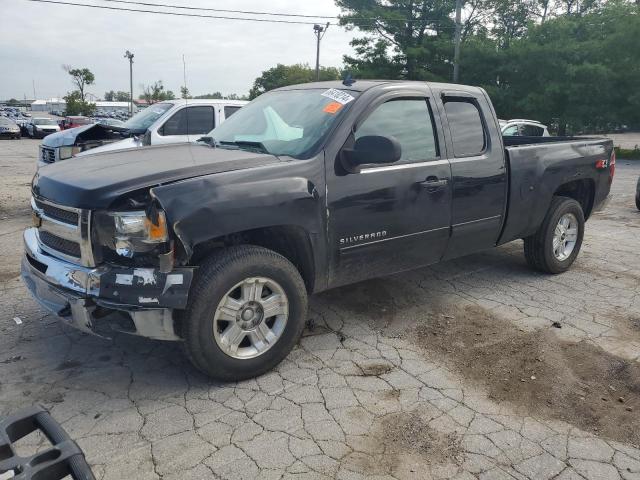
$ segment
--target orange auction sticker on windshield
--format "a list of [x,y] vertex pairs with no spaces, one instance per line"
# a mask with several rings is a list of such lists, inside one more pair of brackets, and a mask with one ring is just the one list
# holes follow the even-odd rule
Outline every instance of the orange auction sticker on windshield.
[[327,113],[334,114],[339,111],[342,107],[343,106],[341,103],[337,102],[331,102],[324,107],[323,111]]

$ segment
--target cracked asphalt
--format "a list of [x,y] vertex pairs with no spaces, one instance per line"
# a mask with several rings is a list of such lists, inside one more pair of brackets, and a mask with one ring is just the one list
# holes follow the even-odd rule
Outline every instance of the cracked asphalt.
[[[61,324],[34,302],[19,279],[22,229],[30,223],[28,200],[38,141],[0,141],[0,240],[0,416],[37,403],[45,405],[83,449],[98,479],[449,479],[640,479],[639,419],[640,399],[640,215],[633,203],[635,183],[640,173],[640,162],[618,161],[612,203],[588,222],[583,249],[571,271],[556,277],[529,271],[523,259],[521,242],[431,267],[326,292],[312,298],[307,331],[299,345],[276,370],[256,379],[235,384],[215,384],[191,368],[179,345],[119,335],[112,342],[81,334]],[[45,448],[45,439],[34,434],[19,444],[21,453]]]

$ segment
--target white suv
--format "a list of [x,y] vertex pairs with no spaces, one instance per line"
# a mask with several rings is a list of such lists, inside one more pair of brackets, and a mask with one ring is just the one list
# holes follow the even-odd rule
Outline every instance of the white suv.
[[129,129],[132,135],[126,139],[101,146],[78,154],[77,156],[101,152],[139,147],[139,146],[177,143],[195,141],[212,130],[248,102],[235,100],[181,99],[165,101],[151,105],[138,113],[126,122],[122,128]]
[[118,127],[105,125],[97,123],[70,129],[45,137],[40,147],[38,162],[38,167],[76,156],[108,151],[134,148],[142,146],[195,141],[212,130],[248,102],[236,100],[212,99],[180,99],[164,101],[154,104],[142,110]]
[[511,120],[499,120],[502,133],[503,136],[517,136],[540,137],[546,137],[550,136],[547,126],[535,120],[519,119],[513,119]]

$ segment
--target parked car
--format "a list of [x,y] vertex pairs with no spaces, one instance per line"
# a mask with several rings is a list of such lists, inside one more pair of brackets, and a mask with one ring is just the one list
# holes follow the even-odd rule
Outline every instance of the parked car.
[[547,126],[535,120],[517,119],[511,120],[499,120],[503,136],[515,136],[538,137],[546,137],[550,136]]
[[299,340],[307,318],[308,294],[465,255],[523,238],[525,258],[532,268],[555,275],[569,269],[581,249],[586,219],[607,200],[616,166],[611,139],[530,137],[525,145],[502,135],[488,95],[480,88],[424,82],[347,81],[288,86],[262,95],[208,134],[204,141],[105,152],[54,164],[40,170],[32,184],[35,227],[25,230],[22,275],[33,295],[47,308],[81,330],[108,336],[115,330],[157,339],[183,341],[192,363],[204,373],[221,380],[238,380],[260,375],[278,364]]
[[55,119],[47,118],[32,118],[26,126],[27,135],[31,138],[44,138],[49,135],[53,133],[60,132],[60,127]]
[[21,139],[21,132],[20,128],[17,123],[10,119],[5,117],[0,117],[0,138],[2,137],[14,139]]
[[228,118],[248,102],[229,100],[193,100],[172,100],[154,104],[141,111],[129,119],[120,127],[95,124],[48,137],[41,145],[38,160],[38,167],[74,156],[80,157],[86,154],[139,147],[149,145],[195,141]]
[[66,116],[62,122],[62,129],[65,130],[73,128],[81,127],[81,126],[93,124],[95,122],[91,118],[84,116]]

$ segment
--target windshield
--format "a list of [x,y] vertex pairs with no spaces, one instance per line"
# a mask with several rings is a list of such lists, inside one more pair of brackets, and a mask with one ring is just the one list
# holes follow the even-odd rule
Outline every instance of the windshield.
[[9,119],[4,117],[0,117],[0,125],[14,125],[14,122]]
[[307,158],[321,142],[329,130],[345,112],[349,104],[359,94],[335,89],[304,89],[279,91],[264,94],[240,110],[209,134],[218,146],[225,148],[258,149],[274,155],[286,155],[296,158]]
[[40,119],[34,119],[33,122],[34,124],[39,125],[57,125],[57,121],[53,119],[46,119],[42,118]]
[[170,103],[158,103],[150,106],[139,112],[124,123],[123,127],[135,131],[144,132],[159,118],[174,105]]

